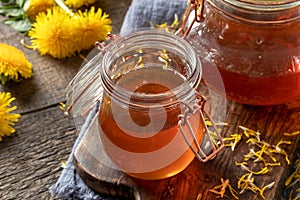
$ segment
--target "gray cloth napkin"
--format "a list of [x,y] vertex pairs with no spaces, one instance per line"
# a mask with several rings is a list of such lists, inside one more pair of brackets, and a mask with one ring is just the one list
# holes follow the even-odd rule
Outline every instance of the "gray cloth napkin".
[[[134,32],[141,28],[146,28],[151,26],[151,24],[161,24],[166,22],[171,24],[174,20],[175,13],[180,19],[185,8],[187,0],[147,0],[143,1],[139,0],[133,0],[131,5],[128,10],[123,23],[120,34],[122,35]],[[65,200],[97,200],[110,199],[102,197],[87,186],[77,173],[75,167],[72,162],[74,152],[77,146],[80,142],[83,137],[93,118],[98,111],[99,105],[96,105],[86,118],[85,122],[82,127],[78,137],[74,145],[71,153],[67,161],[66,167],[63,170],[58,180],[55,184],[50,187],[50,193],[54,196],[58,197]]]
[[98,111],[99,106],[98,102],[92,110],[91,110],[86,119],[82,127],[78,137],[76,140],[70,155],[67,161],[66,167],[63,170],[58,180],[55,184],[50,187],[50,192],[53,196],[57,196],[61,198],[61,199],[72,200],[78,199],[89,200],[98,200],[103,199],[96,193],[88,187],[86,186],[84,182],[76,172],[75,166],[73,165],[72,161],[75,150],[78,145],[83,137],[92,120]]
[[146,28],[151,27],[151,25],[161,24],[166,22],[169,24],[173,22],[176,13],[180,20],[187,4],[187,0],[133,0],[131,5],[126,14],[120,33],[122,35],[137,31],[142,28]]

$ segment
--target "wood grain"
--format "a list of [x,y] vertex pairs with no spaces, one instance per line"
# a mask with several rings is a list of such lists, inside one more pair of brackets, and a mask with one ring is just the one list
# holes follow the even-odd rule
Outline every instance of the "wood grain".
[[43,199],[51,198],[48,189],[57,179],[62,169],[61,162],[66,160],[76,137],[76,131],[72,120],[64,115],[57,105],[38,112],[33,112],[22,116],[15,127],[17,132],[9,138],[5,138],[0,144],[1,153],[0,154],[0,164],[1,168],[0,179],[0,195],[0,199],[32,199],[36,198]]

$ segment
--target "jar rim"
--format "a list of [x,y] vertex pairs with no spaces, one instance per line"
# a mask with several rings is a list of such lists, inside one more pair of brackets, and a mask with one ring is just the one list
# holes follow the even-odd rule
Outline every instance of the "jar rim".
[[216,9],[220,10],[231,17],[241,20],[256,23],[268,24],[273,23],[284,23],[299,20],[300,18],[299,12],[300,12],[300,0],[207,0],[209,4],[216,8]]
[[300,1],[296,0],[224,0],[224,1],[233,5],[234,5],[252,10],[269,11],[275,11],[288,9],[300,5]]
[[[186,40],[176,35],[169,33],[164,30],[158,29],[152,29],[148,30],[144,30],[135,32],[128,35],[120,37],[111,43],[105,48],[104,55],[102,61],[102,68],[100,71],[101,79],[104,90],[110,95],[113,95],[113,97],[122,102],[127,104],[130,102],[126,101],[130,98],[137,99],[143,99],[143,102],[153,102],[154,99],[159,101],[162,104],[174,104],[174,102],[170,102],[170,98],[174,100],[174,98],[172,98],[172,94],[178,98],[179,96],[182,97],[186,96],[189,91],[186,87],[194,88],[198,87],[201,77],[202,72],[202,68],[201,63],[198,57],[191,44]],[[189,76],[181,83],[170,91],[160,93],[156,94],[150,94],[134,93],[118,85],[112,77],[108,69],[114,60],[113,56],[118,57],[122,56],[121,50],[125,48],[130,50],[130,47],[134,48],[138,46],[141,47],[146,44],[151,47],[155,45],[154,41],[164,43],[163,47],[164,46],[170,50],[175,50],[188,57],[189,64],[191,68]]]

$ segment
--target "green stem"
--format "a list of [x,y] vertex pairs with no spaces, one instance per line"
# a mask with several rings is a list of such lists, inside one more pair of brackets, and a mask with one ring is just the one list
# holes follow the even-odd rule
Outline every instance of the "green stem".
[[75,14],[70,10],[72,9],[70,9],[64,4],[63,0],[55,0],[55,1],[59,7],[66,11],[69,15],[73,16]]

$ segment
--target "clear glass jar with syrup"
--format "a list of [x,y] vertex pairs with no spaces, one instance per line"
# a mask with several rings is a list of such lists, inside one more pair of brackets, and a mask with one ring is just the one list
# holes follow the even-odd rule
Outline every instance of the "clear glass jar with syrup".
[[[160,179],[172,176],[182,171],[191,163],[195,156],[202,161],[210,159],[220,150],[222,145],[218,147],[207,141],[207,133],[203,113],[203,100],[196,89],[201,81],[201,64],[196,54],[190,44],[180,37],[164,32],[153,30],[148,30],[134,33],[117,39],[108,45],[103,51],[100,75],[103,88],[103,94],[98,117],[100,138],[106,153],[116,166],[131,176],[143,179]],[[207,149],[202,148],[204,141],[212,145]]]
[[[220,74],[226,90],[226,96],[230,99],[244,104],[261,105],[270,105],[287,103],[300,100],[300,0],[206,0],[201,13],[201,7],[197,10],[196,19],[200,22],[189,33],[187,37],[193,44],[202,62],[203,70],[203,79],[218,91],[220,86],[218,75]],[[191,1],[197,4],[199,7],[199,1]]]

